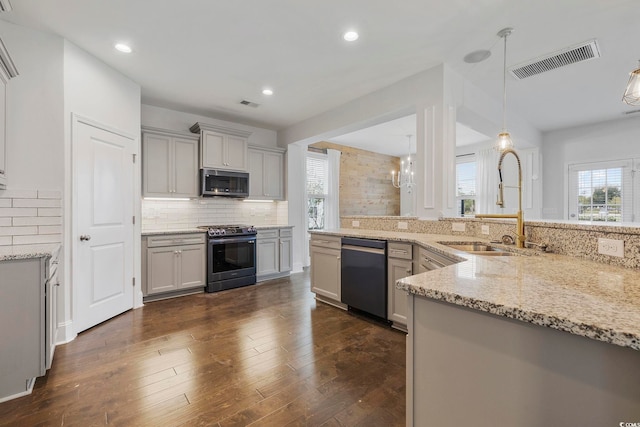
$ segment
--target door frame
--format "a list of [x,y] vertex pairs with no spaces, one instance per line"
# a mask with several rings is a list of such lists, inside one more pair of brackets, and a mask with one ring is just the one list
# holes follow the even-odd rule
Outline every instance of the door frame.
[[65,265],[67,281],[66,294],[64,299],[65,311],[67,320],[64,325],[63,342],[69,342],[77,336],[73,325],[73,321],[77,313],[74,295],[76,292],[78,267],[74,261],[77,257],[79,232],[76,219],[78,206],[77,184],[75,171],[78,159],[77,149],[78,145],[76,140],[78,132],[78,125],[83,124],[123,137],[132,141],[132,151],[136,159],[134,163],[133,174],[133,189],[132,202],[134,215],[136,219],[133,225],[132,242],[132,254],[133,272],[136,284],[133,294],[132,308],[142,307],[142,296],[140,274],[140,215],[141,207],[140,196],[141,192],[140,179],[140,136],[129,133],[118,128],[76,113],[71,112],[69,147],[69,167],[66,173],[68,180],[66,186],[69,201],[64,205],[68,210],[66,222],[65,243],[68,249],[64,252],[68,255]]

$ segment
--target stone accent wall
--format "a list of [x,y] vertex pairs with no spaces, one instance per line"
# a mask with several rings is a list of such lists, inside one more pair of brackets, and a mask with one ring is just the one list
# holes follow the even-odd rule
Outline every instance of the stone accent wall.
[[311,147],[322,149],[332,148],[342,152],[340,167],[340,215],[400,215],[400,190],[393,187],[390,178],[391,170],[399,170],[400,161],[398,157],[389,156],[368,151],[327,142],[319,142],[311,145]]
[[62,192],[57,190],[0,190],[0,246],[32,245],[49,244],[58,244],[62,242]]

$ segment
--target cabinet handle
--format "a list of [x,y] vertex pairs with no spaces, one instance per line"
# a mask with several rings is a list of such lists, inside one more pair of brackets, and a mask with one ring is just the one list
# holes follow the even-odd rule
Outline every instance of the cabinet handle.
[[412,270],[411,269],[407,269],[406,272],[406,273],[411,274],[412,274]]
[[80,235],[80,241],[88,241],[92,238],[91,237],[90,235]]
[[389,251],[395,254],[407,254],[409,253],[405,250],[392,249]]

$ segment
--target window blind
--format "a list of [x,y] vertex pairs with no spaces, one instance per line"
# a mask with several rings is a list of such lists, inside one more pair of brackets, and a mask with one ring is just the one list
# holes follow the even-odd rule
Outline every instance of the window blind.
[[310,195],[326,195],[328,192],[328,165],[326,155],[308,153],[306,162],[307,170],[307,193]]
[[569,219],[581,221],[626,222],[633,221],[634,192],[632,160],[620,160],[569,165],[568,171],[569,195],[568,205]]

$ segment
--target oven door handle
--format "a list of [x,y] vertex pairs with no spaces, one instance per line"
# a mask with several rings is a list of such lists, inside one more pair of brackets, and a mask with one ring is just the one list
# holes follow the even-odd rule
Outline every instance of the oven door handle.
[[209,243],[216,244],[237,243],[244,243],[255,244],[256,238],[254,237],[247,238],[245,237],[239,237],[237,238],[227,238],[211,239],[210,238]]

